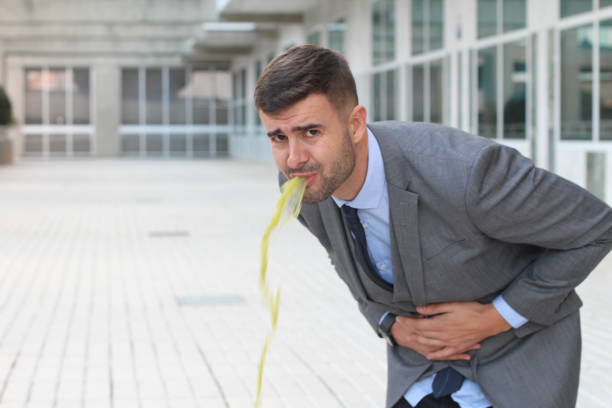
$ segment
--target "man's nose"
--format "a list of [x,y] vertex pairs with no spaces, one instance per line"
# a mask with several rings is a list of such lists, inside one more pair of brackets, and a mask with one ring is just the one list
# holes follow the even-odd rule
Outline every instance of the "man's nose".
[[298,142],[289,142],[289,155],[287,159],[287,166],[290,168],[297,169],[304,165],[308,160],[308,153],[306,149]]

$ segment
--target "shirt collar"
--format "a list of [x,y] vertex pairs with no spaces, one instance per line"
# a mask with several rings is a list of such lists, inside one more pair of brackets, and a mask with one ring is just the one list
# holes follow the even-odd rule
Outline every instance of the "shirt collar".
[[361,189],[357,195],[353,200],[348,201],[332,196],[336,204],[340,207],[345,204],[357,209],[374,209],[378,207],[383,194],[384,188],[386,188],[383,160],[379,145],[372,132],[367,127],[368,137],[368,167],[365,181]]

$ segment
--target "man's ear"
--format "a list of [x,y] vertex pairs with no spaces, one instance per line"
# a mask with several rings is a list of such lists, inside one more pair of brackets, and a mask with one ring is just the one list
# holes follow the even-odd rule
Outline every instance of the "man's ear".
[[352,110],[349,117],[349,128],[350,136],[353,142],[353,143],[357,143],[367,134],[366,127],[367,123],[366,121],[367,113],[366,108],[362,105],[356,105]]

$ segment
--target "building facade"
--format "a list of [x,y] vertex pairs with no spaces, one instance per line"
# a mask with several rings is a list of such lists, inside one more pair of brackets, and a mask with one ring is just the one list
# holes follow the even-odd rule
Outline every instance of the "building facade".
[[238,78],[239,94],[247,97],[233,100],[234,107],[247,106],[246,113],[234,114],[230,151],[237,157],[269,159],[269,154],[265,134],[252,107],[252,92],[261,68],[274,55],[295,44],[310,43],[331,48],[343,53],[349,61],[357,80],[360,102],[368,108],[370,121],[385,120],[429,121],[448,125],[490,138],[515,148],[533,159],[538,166],[549,169],[587,188],[608,202],[612,202],[612,78],[606,74],[612,69],[612,0],[353,0],[297,2],[269,2],[270,10],[263,9],[254,2],[230,0],[221,4],[220,16],[264,21],[283,12],[286,19],[297,13],[301,14],[301,21],[282,25],[274,41],[256,41],[250,52],[234,57],[231,64],[232,75]]
[[14,148],[17,156],[47,158],[124,156],[133,157],[208,157],[227,156],[230,130],[228,108],[231,97],[231,85],[227,59],[199,61],[193,46],[201,31],[202,22],[214,14],[214,3],[200,0],[101,1],[87,2],[71,0],[37,1],[0,0],[0,84],[4,84],[13,102],[16,118],[19,125]]
[[369,121],[386,120],[429,121],[456,127],[514,147],[534,160],[538,166],[552,170],[612,203],[612,0],[193,0],[124,2],[119,0],[81,2],[74,0],[38,1],[0,0],[0,83],[5,85],[12,99],[20,127],[15,145],[17,155],[28,157],[122,156],[135,157],[209,157],[228,156],[244,159],[271,160],[267,138],[253,106],[253,90],[258,77],[267,63],[290,46],[309,43],[331,48],[345,54],[356,77],[360,102],[367,107]]

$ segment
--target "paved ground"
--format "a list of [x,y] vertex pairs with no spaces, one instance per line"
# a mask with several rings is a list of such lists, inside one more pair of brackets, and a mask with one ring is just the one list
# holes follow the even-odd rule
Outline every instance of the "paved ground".
[[[0,407],[141,407],[204,408],[253,406],[257,361],[269,324],[258,294],[259,239],[271,214],[277,195],[274,169],[268,165],[220,161],[102,161],[26,163],[0,170]],[[275,282],[282,282],[283,292],[280,330],[271,350],[264,392],[264,407],[382,407],[384,395],[385,371],[384,346],[359,314],[350,295],[333,272],[317,242],[297,224],[287,226],[272,244],[271,273]],[[585,300],[583,374],[579,407],[609,407],[612,400],[612,305],[609,294],[612,283],[612,257],[580,289]]]

